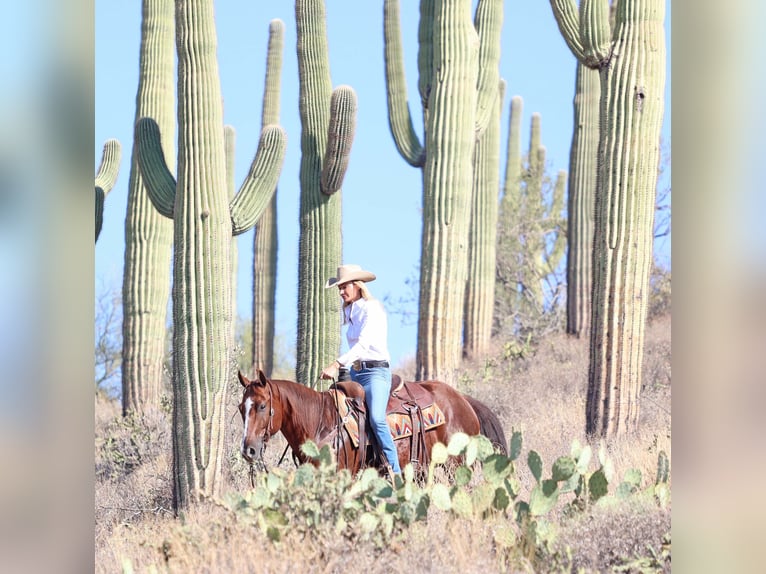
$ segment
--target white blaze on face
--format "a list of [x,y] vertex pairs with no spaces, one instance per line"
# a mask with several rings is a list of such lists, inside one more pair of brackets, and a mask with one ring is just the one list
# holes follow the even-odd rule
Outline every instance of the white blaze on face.
[[242,451],[244,452],[245,448],[245,444],[247,439],[250,417],[250,413],[254,405],[252,398],[248,398],[245,402],[244,408],[245,412],[244,417],[244,430],[242,442]]

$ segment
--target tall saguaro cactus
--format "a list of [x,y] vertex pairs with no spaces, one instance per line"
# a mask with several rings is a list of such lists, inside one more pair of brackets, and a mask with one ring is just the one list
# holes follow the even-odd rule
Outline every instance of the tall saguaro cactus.
[[498,93],[500,44],[503,4],[501,0],[479,0],[473,23],[471,19],[471,2],[467,0],[421,0],[420,11],[418,69],[419,73],[419,89],[425,127],[423,145],[417,138],[408,107],[402,49],[398,0],[386,0],[384,7],[385,58],[390,126],[395,143],[404,159],[411,165],[423,168],[423,218],[416,377],[422,379],[437,378],[450,381],[461,358],[464,301],[468,264],[467,250],[475,141],[484,131],[493,114]]
[[[252,353],[254,373],[259,368],[271,377],[273,366],[275,327],[275,309],[277,268],[277,194],[276,190],[268,206],[257,222],[254,235],[253,282]],[[284,39],[284,25],[281,20],[274,20],[270,23],[267,53],[267,62],[262,113],[262,126],[278,123],[280,110],[279,104],[281,71]]]
[[618,0],[613,33],[609,19],[608,0],[583,0],[578,8],[573,0],[551,0],[553,12],[565,41],[581,63],[600,71],[600,115],[599,163],[595,203],[592,306],[590,344],[589,378],[586,411],[586,431],[592,435],[611,436],[625,433],[637,427],[649,275],[652,257],[654,207],[659,160],[660,135],[664,105],[665,65],[664,0]]
[[477,141],[474,159],[473,188],[469,237],[468,276],[465,299],[463,354],[467,356],[478,356],[488,351],[492,330],[495,290],[496,262],[496,249],[500,153],[500,125],[502,105],[506,84],[501,79],[495,104],[495,114],[488,124],[486,129]]
[[599,115],[600,83],[598,71],[589,68],[578,62],[577,66],[574,102],[574,128],[570,152],[567,242],[567,333],[580,337],[589,327],[591,302],[593,233],[594,217],[593,208],[597,177],[597,159],[599,135]]
[[297,357],[297,379],[301,384],[312,385],[317,381],[322,368],[338,356],[340,342],[340,302],[337,292],[323,288],[325,281],[335,274],[341,262],[342,246],[341,223],[341,186],[346,170],[355,129],[356,109],[356,95],[352,88],[341,85],[332,92],[326,30],[326,16],[324,0],[296,0],[297,47],[300,85],[299,109],[302,127],[300,177],[301,192],[300,215]]
[[173,179],[163,158],[157,124],[148,118],[141,118],[136,127],[140,166],[153,202],[158,211],[173,219],[174,235],[173,298],[173,428],[174,504],[181,509],[203,494],[216,495],[220,490],[221,467],[224,453],[224,406],[227,385],[234,375],[231,285],[231,237],[249,230],[265,208],[275,188],[285,151],[286,137],[281,127],[269,126],[262,131],[258,149],[247,177],[234,198],[230,200],[227,187],[222,102],[216,55],[216,38],[212,0],[176,0],[178,71],[178,181]]
[[509,138],[506,170],[498,226],[497,276],[499,285],[495,309],[497,331],[509,328],[513,334],[526,334],[546,312],[544,286],[556,270],[563,255],[566,242],[562,213],[566,186],[566,172],[560,171],[550,195],[547,188],[549,183],[545,170],[546,149],[541,142],[541,115],[532,113],[530,124],[530,134],[526,165],[522,161],[520,151],[520,128],[523,103],[521,97],[516,96],[511,100]]
[[[125,243],[122,297],[123,301],[122,392],[122,414],[132,411],[141,412],[152,407],[159,407],[163,384],[163,367],[166,339],[166,321],[168,301],[170,293],[170,271],[172,236],[172,223],[156,211],[151,203],[138,164],[137,142],[134,142],[130,174],[128,200],[125,222]],[[150,117],[159,125],[163,139],[162,143],[166,156],[171,161],[175,160],[174,77],[174,0],[143,0],[139,73],[135,118]]]
[[102,152],[102,158],[97,172],[95,178],[95,241],[97,241],[101,231],[103,223],[103,212],[105,197],[111,190],[116,182],[119,171],[119,167],[121,156],[121,147],[119,141],[115,139],[110,139],[105,142]]

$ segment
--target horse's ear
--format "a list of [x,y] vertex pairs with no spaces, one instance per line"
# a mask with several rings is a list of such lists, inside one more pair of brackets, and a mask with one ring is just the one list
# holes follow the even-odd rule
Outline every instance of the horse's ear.
[[269,380],[264,372],[260,369],[258,369],[257,377],[260,382],[261,385],[265,386],[269,381]]
[[242,370],[238,370],[238,378],[243,387],[247,388],[249,386],[250,382],[246,377],[241,371]]

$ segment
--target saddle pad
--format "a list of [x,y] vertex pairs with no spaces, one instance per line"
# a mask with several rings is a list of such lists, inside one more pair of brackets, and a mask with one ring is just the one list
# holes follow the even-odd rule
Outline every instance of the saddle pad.
[[[414,430],[419,431],[417,427],[413,429],[413,425],[419,425],[420,421],[416,419],[413,423],[411,415],[395,412],[387,414],[387,421],[393,437],[394,441],[407,437],[412,436]],[[425,432],[431,429],[445,424],[445,418],[443,413],[437,404],[433,404],[421,410]]]
[[[359,448],[359,427],[358,422],[348,403],[347,397],[341,392],[334,390],[329,390],[336,406],[344,428],[348,432],[354,448]],[[395,412],[388,412],[387,417],[388,425],[394,440],[405,438],[413,435],[413,424],[420,425],[419,419],[413,422],[410,414]],[[443,425],[446,421],[442,410],[434,403],[421,411],[425,431]]]

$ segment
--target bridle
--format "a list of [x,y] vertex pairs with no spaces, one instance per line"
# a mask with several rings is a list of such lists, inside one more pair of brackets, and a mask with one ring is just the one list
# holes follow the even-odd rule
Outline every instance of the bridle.
[[269,412],[269,416],[268,423],[263,432],[263,438],[260,451],[256,459],[250,463],[249,475],[250,477],[251,486],[255,488],[254,477],[257,465],[259,471],[267,471],[268,469],[264,460],[263,457],[267,444],[272,434],[274,412],[273,403],[273,392],[271,386],[271,382],[267,380],[266,384],[269,394],[268,404]]

